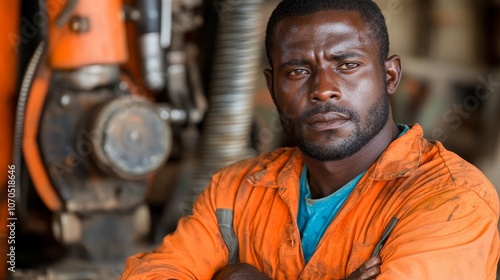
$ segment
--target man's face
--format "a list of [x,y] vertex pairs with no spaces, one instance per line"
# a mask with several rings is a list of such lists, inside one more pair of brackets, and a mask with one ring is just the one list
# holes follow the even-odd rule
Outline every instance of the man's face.
[[275,101],[285,133],[308,156],[319,161],[341,160],[356,153],[379,133],[387,123],[390,113],[389,101],[385,79],[386,73],[379,57],[379,50],[376,42],[368,35],[370,30],[357,13],[344,11],[324,11],[305,16],[286,18],[276,25],[272,52],[273,70],[265,70],[268,86]]

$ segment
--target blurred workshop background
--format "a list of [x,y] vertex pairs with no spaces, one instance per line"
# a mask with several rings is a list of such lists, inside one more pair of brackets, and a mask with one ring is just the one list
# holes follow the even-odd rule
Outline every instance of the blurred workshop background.
[[[0,261],[0,279],[6,279],[9,268],[15,267],[16,272],[9,275],[12,279],[118,279],[127,256],[154,248],[166,234],[174,230],[179,218],[189,213],[192,202],[209,181],[211,175],[222,166],[288,144],[282,133],[276,111],[265,85],[262,71],[267,65],[263,41],[267,19],[278,0],[114,0],[100,1],[78,0],[0,0],[0,175],[0,225]],[[500,0],[376,0],[386,17],[391,41],[391,53],[402,55],[404,74],[399,90],[392,100],[396,121],[404,123],[421,123],[428,137],[439,141],[481,169],[498,189],[500,183]]]

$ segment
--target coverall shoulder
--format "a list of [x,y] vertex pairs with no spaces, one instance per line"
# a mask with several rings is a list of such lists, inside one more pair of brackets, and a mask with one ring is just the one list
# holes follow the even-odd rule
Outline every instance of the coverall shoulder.
[[229,250],[220,232],[216,214],[217,209],[229,209],[234,211],[233,226],[237,239],[239,261],[253,265],[272,279],[343,279],[369,259],[385,228],[394,216],[399,220],[379,254],[382,258],[381,273],[376,279],[495,279],[500,250],[498,229],[499,199],[495,188],[479,170],[455,154],[445,149],[441,143],[425,140],[420,125],[414,125],[407,133],[392,142],[386,150],[369,168],[325,232],[309,262],[305,264],[302,252],[300,235],[297,225],[297,215],[299,200],[299,179],[304,164],[302,152],[296,148],[285,148],[225,167],[214,175],[211,182],[195,203],[192,215],[181,219],[175,232],[166,236],[160,246],[153,252],[136,254],[128,259],[121,279],[211,279],[214,273],[228,264]]

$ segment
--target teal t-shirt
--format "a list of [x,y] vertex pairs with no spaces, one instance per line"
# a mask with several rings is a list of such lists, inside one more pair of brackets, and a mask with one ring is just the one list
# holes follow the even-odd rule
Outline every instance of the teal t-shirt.
[[[297,221],[301,237],[302,249],[306,263],[308,263],[324,233],[329,225],[351,193],[366,172],[364,171],[338,190],[330,195],[326,197],[318,199],[312,199],[307,177],[307,167],[304,165],[300,180],[300,190],[299,205]],[[401,136],[409,130],[408,126],[404,125],[403,130],[398,137]]]

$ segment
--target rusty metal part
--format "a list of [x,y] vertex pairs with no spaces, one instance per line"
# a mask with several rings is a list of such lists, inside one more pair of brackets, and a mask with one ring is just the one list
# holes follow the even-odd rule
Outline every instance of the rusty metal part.
[[175,109],[179,109],[185,111],[187,115],[186,124],[193,125],[201,122],[207,109],[208,105],[203,89],[198,66],[196,61],[197,55],[197,48],[192,44],[187,44],[185,50],[171,51],[167,54],[167,94],[170,101]]
[[53,236],[60,242],[67,245],[71,244],[75,244],[81,241],[82,235],[82,225],[80,219],[76,214],[63,212],[61,213],[56,213],[53,218],[52,225]]
[[120,69],[118,65],[91,65],[89,66],[85,66],[72,71],[59,72],[60,79],[73,89],[78,90],[90,91],[91,90],[98,87],[108,85],[119,79],[120,75]]
[[132,221],[134,228],[134,235],[136,240],[137,240],[145,236],[149,233],[151,226],[151,217],[149,208],[147,205],[143,204],[135,209],[133,214]]
[[117,212],[107,213],[99,213],[99,215],[84,215],[79,217],[82,227],[83,234],[79,246],[73,246],[70,250],[66,250],[64,257],[49,266],[30,266],[33,268],[20,267],[16,267],[16,272],[10,274],[12,280],[29,280],[36,279],[65,280],[75,279],[76,280],[98,280],[119,279],[123,271],[126,257],[130,256],[138,252],[151,251],[158,245],[154,244],[136,243],[132,246],[131,244],[137,236],[134,221],[135,217],[133,213],[140,210],[143,205],[134,210],[121,213]]
[[71,19],[69,23],[70,25],[70,30],[71,30],[77,33],[85,33],[89,31],[90,29],[90,23],[88,18],[80,16],[76,16],[72,18]]
[[[92,260],[96,261],[123,260],[130,254],[130,250],[137,238],[149,230],[149,227],[138,229],[137,226],[148,226],[149,216],[149,211],[145,210],[143,204],[139,204],[137,207],[126,211],[114,211],[102,213],[95,215],[82,216],[82,222],[83,232],[82,239],[80,243],[87,256]],[[136,222],[138,210],[143,217],[147,222],[141,225]]]
[[104,165],[106,169],[113,171],[116,175],[125,178],[141,178],[154,172],[164,164],[170,152],[171,146],[171,132],[169,128],[158,115],[155,108],[148,102],[142,98],[130,96],[125,96],[107,103],[99,111],[92,126],[93,135],[92,140],[94,154],[101,166]]
[[[129,211],[121,213],[110,213],[102,215],[79,215],[75,213],[65,212],[55,213],[53,217],[52,226],[53,234],[56,240],[66,245],[77,244],[82,244],[87,254],[91,255],[92,259],[96,259],[101,258],[107,254],[98,253],[107,247],[112,248],[117,256],[126,257],[126,248],[119,249],[115,246],[120,246],[120,244],[132,244],[132,241],[138,240],[148,234],[151,226],[151,221],[149,207],[144,204],[140,204],[139,206]],[[106,246],[103,244],[96,245],[95,243],[99,243],[106,242],[110,243],[115,242],[117,237],[110,233],[114,231],[116,234],[120,234],[119,229],[110,229],[110,224],[114,224],[118,227],[126,228],[127,235],[123,237],[126,242],[110,246]],[[106,232],[106,235],[96,236],[101,232]]]
[[154,91],[159,91],[165,88],[165,56],[163,50],[160,45],[160,32],[153,32],[151,33],[147,33],[140,36],[139,41],[142,59],[141,61],[142,65],[142,69],[144,77],[144,83],[147,88]]
[[[147,101],[130,96],[129,88],[120,89],[120,81],[90,91],[74,90],[79,87],[68,83],[68,79],[61,79],[61,73],[57,73],[45,102],[45,108],[40,119],[40,126],[38,136],[40,153],[54,188],[64,201],[66,211],[78,213],[93,211],[123,210],[132,208],[142,202],[147,185],[146,176],[152,174],[162,163],[168,155],[169,129],[156,113],[156,108]],[[118,153],[109,152],[107,145],[117,149]],[[95,154],[103,151],[103,155],[99,161]],[[157,157],[153,162],[152,157]],[[125,174],[130,176],[118,176]]]

